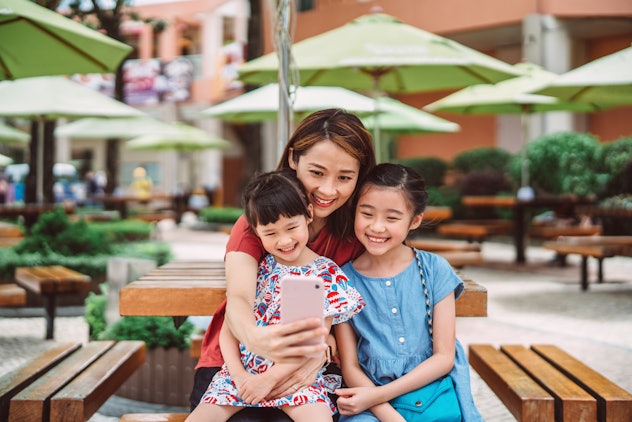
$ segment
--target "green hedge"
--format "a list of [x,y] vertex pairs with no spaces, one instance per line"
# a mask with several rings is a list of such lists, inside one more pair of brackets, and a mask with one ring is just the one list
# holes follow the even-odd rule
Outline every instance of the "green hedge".
[[204,222],[209,223],[230,224],[234,224],[237,220],[243,213],[243,209],[234,207],[208,207],[200,210],[199,215],[199,219]]

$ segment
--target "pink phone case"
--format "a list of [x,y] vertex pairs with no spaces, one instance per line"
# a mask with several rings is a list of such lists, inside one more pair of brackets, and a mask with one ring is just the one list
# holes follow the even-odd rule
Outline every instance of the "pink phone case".
[[[317,277],[305,276],[285,276],[280,280],[281,292],[280,317],[280,323],[287,323],[308,318],[318,318],[324,322],[324,302],[325,298],[324,285],[323,280]],[[324,343],[324,337],[310,339],[300,344],[302,345],[315,345]]]

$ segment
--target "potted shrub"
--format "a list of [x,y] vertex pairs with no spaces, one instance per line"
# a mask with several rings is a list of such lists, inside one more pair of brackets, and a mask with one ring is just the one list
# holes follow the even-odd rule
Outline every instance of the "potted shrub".
[[195,329],[194,325],[186,321],[176,328],[172,318],[155,316],[141,317],[124,317],[109,326],[106,324],[105,313],[107,303],[106,284],[101,284],[101,294],[91,293],[86,300],[85,318],[90,328],[91,338],[101,340],[143,340],[147,346],[145,362],[125,383],[115,394],[119,396],[144,402],[189,407],[189,397],[193,384],[195,359],[190,356],[189,348],[192,335]]

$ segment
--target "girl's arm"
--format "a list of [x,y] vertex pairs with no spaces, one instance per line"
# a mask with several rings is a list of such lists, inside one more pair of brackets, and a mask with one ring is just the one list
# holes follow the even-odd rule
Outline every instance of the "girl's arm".
[[252,309],[255,299],[258,262],[246,252],[227,252],[225,260],[227,287],[227,298],[226,319],[234,336],[242,342],[250,351],[263,356],[277,363],[290,362],[303,362],[306,355],[324,352],[326,345],[298,346],[292,346],[313,337],[328,333],[318,319],[309,319],[286,324],[278,324],[265,327],[257,327],[253,316]]
[[220,339],[220,348],[224,359],[232,379],[236,380],[244,377],[248,374],[243,365],[239,348],[239,342],[232,334],[232,333],[226,324],[221,326],[219,341]]
[[375,386],[371,379],[365,374],[359,364],[357,353],[357,341],[352,327],[347,323],[342,323],[334,326],[343,377],[348,388],[337,389],[335,393],[339,396],[337,403],[341,415],[353,415],[370,408],[371,412],[381,421],[405,421],[397,411],[385,400],[380,391],[381,387]]

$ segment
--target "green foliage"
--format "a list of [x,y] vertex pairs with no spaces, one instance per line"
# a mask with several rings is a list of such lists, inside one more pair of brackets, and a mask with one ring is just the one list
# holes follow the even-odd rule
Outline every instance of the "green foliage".
[[[542,136],[529,142],[527,146],[527,155],[529,162],[529,169],[530,185],[537,190],[559,195],[570,194],[585,196],[599,193],[600,185],[597,171],[601,155],[601,145],[595,137],[585,133],[559,132]],[[520,171],[520,157],[516,156],[511,166],[512,171],[517,179]]]
[[108,237],[109,241],[118,243],[143,240],[147,240],[150,238],[153,228],[151,223],[139,220],[118,220],[120,221],[94,222],[89,223],[91,229]]
[[503,173],[505,172],[513,156],[512,154],[502,148],[494,147],[479,147],[462,152],[455,156],[452,164],[457,169],[464,173],[469,173],[475,171],[483,171],[492,170]]
[[506,174],[493,170],[487,170],[483,171],[473,171],[463,176],[460,182],[460,191],[463,196],[469,196],[467,195],[478,196],[487,195],[492,196],[504,193],[508,193],[512,191],[512,185],[505,175]]
[[632,137],[627,137],[608,143],[602,144],[602,157],[600,170],[606,177],[604,192],[604,196],[612,196],[627,193],[632,193]]
[[176,330],[174,326],[172,318],[151,316],[148,317],[138,316],[132,317],[124,317],[112,325],[106,328],[98,337],[99,340],[141,340],[145,342],[147,347],[151,349],[153,348],[162,347],[166,348],[175,347],[181,350],[189,348],[191,336],[195,328],[192,323],[186,321]]
[[101,340],[140,340],[145,342],[148,348],[162,347],[166,348],[175,347],[181,350],[189,348],[191,336],[195,329],[193,324],[186,321],[176,330],[171,317],[124,317],[108,327],[105,316],[107,305],[107,283],[100,284],[101,294],[90,293],[85,302],[85,319],[90,329],[91,338]]
[[435,157],[418,157],[414,158],[409,158],[396,161],[400,164],[411,167],[423,175],[426,183],[426,187],[434,186],[437,187],[443,185],[446,172],[448,168],[448,163],[443,159]]
[[4,248],[0,254],[0,280],[12,280],[15,273],[15,268],[24,266],[53,265],[61,265],[95,278],[103,277],[106,273],[108,259],[117,256],[151,259],[156,261],[158,265],[163,265],[173,259],[171,248],[169,244],[162,242],[138,242],[113,245],[111,254],[90,255],[82,254],[67,256],[49,252],[43,253],[38,252],[30,253],[17,252],[16,247],[10,248]]
[[199,210],[199,219],[204,222],[209,223],[230,224],[234,224],[237,219],[243,214],[243,209],[234,207],[207,207]]
[[453,218],[462,218],[463,212],[463,207],[461,203],[461,195],[457,187],[444,185],[440,187],[434,187],[432,186],[427,189],[428,195],[428,206],[449,206],[452,210]]
[[85,319],[90,329],[90,334],[91,338],[98,338],[106,328],[106,323],[105,314],[107,302],[107,283],[103,283],[99,285],[101,294],[95,294],[94,292],[90,292],[85,300]]
[[38,220],[33,226],[28,234],[14,249],[19,253],[39,253],[43,255],[54,254],[65,256],[73,256],[78,254],[91,255],[107,254],[111,252],[111,244],[102,233],[96,232],[89,227],[83,220],[74,223],[69,221],[66,212],[60,207],[56,207],[54,211],[41,214]]

